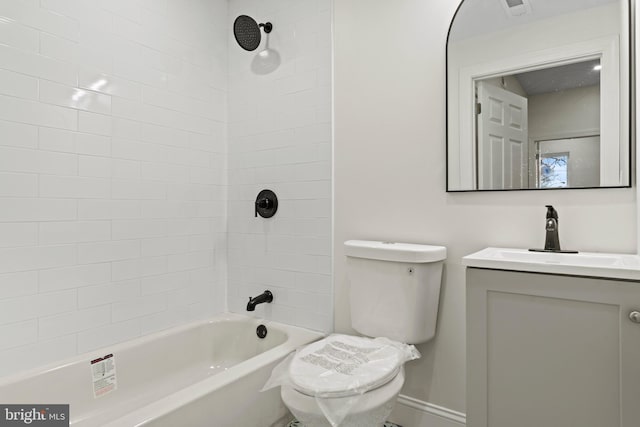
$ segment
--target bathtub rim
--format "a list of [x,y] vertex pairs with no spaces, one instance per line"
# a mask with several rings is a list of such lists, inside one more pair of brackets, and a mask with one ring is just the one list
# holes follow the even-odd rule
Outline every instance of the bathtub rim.
[[249,319],[256,323],[279,326],[289,333],[286,342],[235,365],[230,369],[204,379],[152,402],[103,425],[103,427],[139,427],[179,409],[204,396],[246,376],[250,375],[258,369],[278,362],[300,347],[309,343],[325,337],[326,333],[311,330],[243,315],[236,315],[241,319]]
[[287,338],[285,342],[269,350],[254,357],[258,357],[275,349],[286,345],[293,339],[297,341],[301,340],[303,336],[308,334],[312,336],[317,335],[319,339],[327,335],[326,333],[303,328],[261,318],[244,315],[239,313],[225,312],[202,319],[195,320],[185,324],[172,327],[111,345],[106,346],[93,350],[38,366],[19,371],[15,373],[0,377],[0,388],[10,386],[15,383],[37,376],[60,370],[75,364],[93,360],[108,354],[114,354],[130,348],[138,344],[142,345],[170,335],[176,334],[208,324],[232,321],[246,321],[257,324],[273,325],[287,334]]

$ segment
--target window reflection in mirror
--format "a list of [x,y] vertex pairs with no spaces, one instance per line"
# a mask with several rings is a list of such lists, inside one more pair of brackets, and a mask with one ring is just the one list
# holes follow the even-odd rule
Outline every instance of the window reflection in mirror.
[[563,188],[568,187],[569,181],[568,171],[567,167],[569,159],[569,152],[563,153],[552,153],[540,155],[539,160],[539,173],[537,181],[537,188]]
[[451,24],[447,45],[447,191],[612,187],[630,186],[630,67],[631,61],[629,0],[463,0]]

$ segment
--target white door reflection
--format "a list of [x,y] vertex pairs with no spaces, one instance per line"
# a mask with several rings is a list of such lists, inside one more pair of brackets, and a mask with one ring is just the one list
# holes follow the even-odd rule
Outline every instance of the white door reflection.
[[527,187],[528,125],[528,117],[527,98],[502,88],[490,81],[477,81],[476,85],[478,106],[477,113],[479,178],[479,189],[519,189]]

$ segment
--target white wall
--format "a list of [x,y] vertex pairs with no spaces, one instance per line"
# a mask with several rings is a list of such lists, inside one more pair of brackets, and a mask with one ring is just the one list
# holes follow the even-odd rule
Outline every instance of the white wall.
[[155,331],[224,309],[226,186],[226,69],[227,5],[225,0],[89,0],[0,0],[0,344],[0,375],[34,366]]
[[438,334],[432,342],[418,346],[424,357],[407,365],[407,380],[403,393],[415,398],[460,411],[465,411],[465,311],[464,268],[461,264],[461,257],[487,246],[540,247],[544,244],[544,204],[552,204],[559,210],[562,247],[591,251],[636,252],[635,189],[563,190],[480,193],[445,193],[445,44],[448,27],[458,3],[447,0],[408,0],[386,1],[354,0],[335,3],[335,240],[334,249],[336,330],[344,332],[350,330],[343,241],[349,239],[375,239],[440,244],[448,248],[439,313]]
[[[328,331],[333,327],[332,300],[331,231],[331,0],[234,0],[230,3],[229,26],[241,14],[250,15],[259,22],[271,22],[270,46],[281,55],[281,65],[273,72],[266,75],[254,74],[251,65],[258,51],[248,52],[240,48],[233,37],[229,37],[229,236],[228,253],[229,279],[229,310],[246,313],[247,297],[257,295],[268,289],[274,293],[274,303],[259,305],[253,315],[318,330]],[[270,219],[254,218],[254,201],[259,191],[266,188],[276,191],[279,201],[278,213]]]
[[600,133],[600,86],[596,85],[536,95],[528,96],[529,118],[529,138],[534,140],[554,138],[555,139],[570,136]]
[[562,14],[519,26],[452,42],[448,51],[451,71],[468,66],[510,58],[546,50],[556,47],[578,43],[593,39],[614,35],[618,36],[623,32],[622,23],[621,6],[621,1],[566,14]]

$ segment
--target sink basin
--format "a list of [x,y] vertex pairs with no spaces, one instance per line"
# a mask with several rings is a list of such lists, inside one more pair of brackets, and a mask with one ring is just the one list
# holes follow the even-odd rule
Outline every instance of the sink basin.
[[639,255],[604,253],[595,253],[583,252],[575,254],[544,252],[531,252],[526,249],[500,248],[490,247],[462,258],[463,265],[471,267],[534,272],[585,276],[636,280],[640,280],[640,259]]

